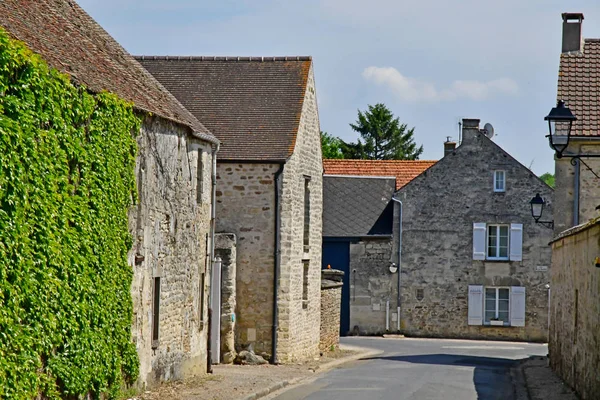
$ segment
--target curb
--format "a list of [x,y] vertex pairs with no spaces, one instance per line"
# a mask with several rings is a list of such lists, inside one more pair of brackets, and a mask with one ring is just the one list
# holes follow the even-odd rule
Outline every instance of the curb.
[[340,365],[353,361],[383,353],[383,351],[369,348],[340,344],[340,349],[358,351],[358,353],[329,362],[320,366],[312,376],[295,378],[277,383],[269,387],[241,398],[240,400],[255,400],[264,397],[288,387],[302,383],[307,383],[318,378],[318,376]]
[[510,369],[510,373],[513,385],[514,390],[515,400],[530,400],[531,398],[529,390],[523,369],[523,360],[519,360],[517,365],[516,365]]

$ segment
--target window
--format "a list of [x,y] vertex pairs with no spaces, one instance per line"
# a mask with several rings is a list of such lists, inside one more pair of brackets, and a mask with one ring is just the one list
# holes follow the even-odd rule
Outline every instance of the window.
[[487,244],[487,259],[496,260],[509,260],[509,225],[488,225],[487,230],[488,237]]
[[473,223],[473,260],[498,260],[503,261],[507,260],[514,261],[522,261],[523,225],[518,223],[504,224],[489,224],[482,222]]
[[491,324],[491,321],[503,321],[507,326],[509,323],[509,305],[510,299],[509,292],[509,288],[486,287],[485,292],[485,299],[484,322],[486,324]]
[[309,275],[309,266],[310,262],[308,260],[304,260],[303,263],[303,294],[302,292],[303,307],[305,310],[308,306],[308,289],[309,289],[308,285],[309,279],[308,281]]
[[160,277],[153,277],[153,297],[152,320],[152,348],[157,348],[159,343],[159,331],[160,309]]
[[468,325],[494,325],[520,327],[525,327],[525,287],[518,286],[506,287],[486,287],[479,285],[469,285],[468,290]]
[[494,192],[505,192],[506,188],[505,189],[506,184],[505,179],[505,171],[503,170],[498,170],[494,171]]
[[310,236],[310,190],[309,185],[311,178],[305,175],[304,180],[304,242],[303,240],[304,248],[304,252],[309,252]]
[[200,149],[198,152],[197,173],[197,185],[196,189],[197,191],[196,196],[196,200],[197,204],[202,204],[203,200],[204,180],[203,156],[203,153]]
[[[199,307],[199,322],[202,324],[204,321],[204,316],[205,294],[205,273],[201,273],[200,278],[200,285],[199,292],[200,290]],[[203,325],[201,325],[201,330],[203,327]]]

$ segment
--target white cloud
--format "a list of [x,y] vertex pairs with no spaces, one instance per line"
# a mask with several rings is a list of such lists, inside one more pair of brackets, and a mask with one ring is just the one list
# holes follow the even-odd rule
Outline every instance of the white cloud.
[[433,83],[405,76],[399,71],[392,67],[380,67],[370,66],[365,69],[362,74],[363,78],[370,82],[380,86],[386,86],[402,101],[409,103],[451,101],[463,98],[477,101],[481,101],[499,95],[516,95],[519,90],[517,83],[511,79],[507,78],[502,78],[484,82],[472,80],[457,80],[452,83],[449,88],[438,90]]

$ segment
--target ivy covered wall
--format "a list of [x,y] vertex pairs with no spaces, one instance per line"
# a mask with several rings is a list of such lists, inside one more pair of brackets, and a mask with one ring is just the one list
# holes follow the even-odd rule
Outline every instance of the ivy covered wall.
[[128,232],[127,210],[136,198],[134,169],[136,153],[135,136],[141,126],[132,105],[109,93],[93,94],[71,82],[69,77],[49,68],[46,63],[0,29],[0,383],[0,398],[75,398],[87,392],[98,398],[102,393],[114,398],[124,382],[134,382],[138,373],[138,358],[131,338],[132,304],[130,289],[133,271],[127,263],[127,253],[133,241]]

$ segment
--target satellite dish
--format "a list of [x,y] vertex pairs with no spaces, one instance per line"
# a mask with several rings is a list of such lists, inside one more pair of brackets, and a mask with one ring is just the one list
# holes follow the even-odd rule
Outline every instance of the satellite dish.
[[489,138],[491,139],[494,135],[494,130],[493,126],[489,123],[486,123],[484,126],[483,131],[484,135]]

